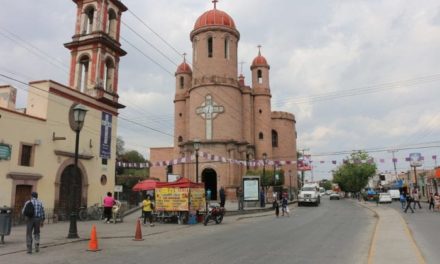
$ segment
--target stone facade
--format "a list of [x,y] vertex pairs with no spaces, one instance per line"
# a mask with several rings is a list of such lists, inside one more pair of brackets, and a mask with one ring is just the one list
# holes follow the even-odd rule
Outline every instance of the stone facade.
[[[193,69],[184,61],[176,71],[176,89],[174,100],[175,112],[174,146],[172,156],[165,157],[163,150],[154,148],[150,150],[152,164],[159,155],[164,161],[184,157],[189,157],[195,153],[194,142],[200,141],[199,152],[210,153],[227,159],[247,161],[252,160],[262,160],[265,154],[270,161],[296,160],[296,123],[294,115],[288,112],[271,112],[271,91],[269,81],[270,66],[260,52],[251,65],[252,77],[252,86],[246,85],[242,75],[238,76],[237,68],[238,46],[240,35],[232,18],[228,14],[215,8],[207,11],[198,18],[190,35],[193,46]],[[184,164],[173,165],[172,170],[155,166],[151,167],[151,174],[165,181],[167,172],[187,177],[195,182],[197,178],[213,191],[213,199],[217,198],[217,193],[222,185],[226,188],[230,199],[235,199],[235,189],[242,185],[242,178],[246,173],[247,167],[240,164],[214,161],[199,156],[198,178],[196,175],[196,168],[194,159]],[[297,183],[296,163],[280,167],[285,171],[285,187],[296,187]]]

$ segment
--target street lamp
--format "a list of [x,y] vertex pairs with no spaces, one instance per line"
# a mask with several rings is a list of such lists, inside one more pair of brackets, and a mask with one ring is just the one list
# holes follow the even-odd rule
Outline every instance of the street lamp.
[[288,172],[289,174],[289,189],[290,201],[294,200],[293,199],[292,189],[291,176],[291,172],[290,168]]
[[[265,180],[265,167],[267,158],[267,154],[265,153],[263,153],[263,179],[261,180]],[[265,207],[265,204],[264,197],[263,195],[263,200],[262,198],[260,205],[262,206],[260,207]],[[264,189],[263,190],[264,192]]]
[[[79,138],[80,132],[83,126],[87,110],[85,106],[78,104],[73,109],[73,120],[74,120],[76,136],[75,146],[74,165],[75,177],[77,180],[79,176],[78,160]],[[76,204],[76,183],[73,187],[74,189],[72,193],[73,199],[71,199],[70,225],[69,229],[68,238],[79,238],[77,230],[77,213],[76,211],[78,207]]]
[[199,154],[200,144],[200,140],[198,139],[194,139],[193,141],[194,151],[195,149],[196,166],[196,183],[200,182],[199,181],[198,178],[199,180],[198,165]]

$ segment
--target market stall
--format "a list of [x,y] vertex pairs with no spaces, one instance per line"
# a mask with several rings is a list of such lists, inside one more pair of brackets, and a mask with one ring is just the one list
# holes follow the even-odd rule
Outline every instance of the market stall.
[[180,223],[196,223],[196,213],[205,210],[206,203],[205,198],[205,189],[203,183],[195,183],[186,178],[180,178],[178,181],[168,183],[160,182],[156,183],[155,193],[156,213],[158,219],[163,221],[167,219],[176,219]]

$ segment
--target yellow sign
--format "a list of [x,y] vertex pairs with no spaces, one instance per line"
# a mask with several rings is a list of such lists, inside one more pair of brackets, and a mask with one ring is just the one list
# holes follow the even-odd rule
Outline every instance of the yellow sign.
[[188,211],[188,206],[189,202],[188,200],[189,188],[155,188],[155,196],[156,210],[163,211]]
[[197,211],[204,210],[205,206],[205,192],[204,188],[192,188],[190,191],[190,210],[195,211]]

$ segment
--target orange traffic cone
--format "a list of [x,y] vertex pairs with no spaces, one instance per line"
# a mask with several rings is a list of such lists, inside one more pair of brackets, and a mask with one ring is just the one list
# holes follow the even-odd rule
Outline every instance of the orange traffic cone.
[[136,227],[135,238],[132,240],[137,241],[143,241],[144,239],[142,237],[141,224],[139,219],[138,218]]
[[96,230],[96,226],[94,224],[92,227],[91,236],[90,234],[89,249],[88,247],[87,251],[92,251],[94,252],[102,250],[98,248],[98,242]]

